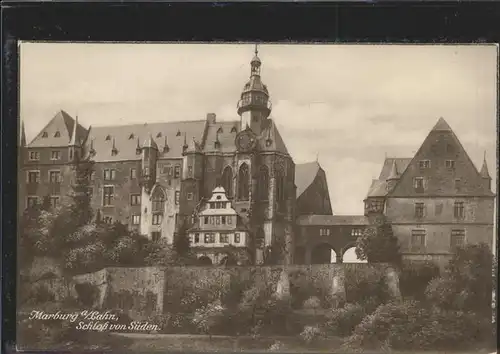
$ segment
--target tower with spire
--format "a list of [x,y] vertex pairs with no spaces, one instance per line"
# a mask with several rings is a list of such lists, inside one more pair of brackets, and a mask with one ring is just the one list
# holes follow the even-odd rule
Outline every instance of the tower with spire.
[[250,128],[256,135],[260,135],[265,123],[271,112],[271,103],[269,99],[269,93],[267,87],[263,83],[261,79],[261,67],[262,63],[258,55],[258,46],[255,44],[255,54],[250,63],[250,76],[249,80],[244,87],[237,105],[237,112],[240,117],[241,125],[241,131]]
[[158,147],[151,134],[150,134],[143,144],[141,148],[142,156],[141,163],[142,161],[141,169],[142,167],[141,176],[141,185],[148,193],[156,182],[156,164],[158,156]]

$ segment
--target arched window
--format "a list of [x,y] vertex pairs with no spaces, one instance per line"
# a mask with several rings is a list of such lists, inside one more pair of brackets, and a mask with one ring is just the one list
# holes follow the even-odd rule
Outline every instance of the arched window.
[[232,187],[233,175],[232,169],[230,166],[226,166],[223,172],[221,180],[221,184],[224,189],[225,189],[227,197],[231,197],[233,195],[232,191]]
[[155,212],[163,212],[164,208],[165,200],[165,194],[161,187],[160,189],[159,187],[154,190],[152,198],[152,211]]
[[259,177],[258,187],[259,193],[259,199],[262,200],[268,200],[269,186],[269,171],[267,167],[268,166],[262,166],[260,170]]
[[240,168],[239,170],[238,177],[238,199],[241,200],[248,200],[249,198],[249,169],[247,164],[243,163]]
[[283,172],[281,171],[277,171],[276,180],[276,197],[277,201],[282,201],[286,199],[286,195],[285,186],[286,188],[285,181],[285,177]]

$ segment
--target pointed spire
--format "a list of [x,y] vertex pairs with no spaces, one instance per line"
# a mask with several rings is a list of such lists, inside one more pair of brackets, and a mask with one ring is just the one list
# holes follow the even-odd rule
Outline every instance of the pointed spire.
[[26,145],[26,138],[24,122],[23,120],[21,123],[21,128],[20,145],[21,147],[25,147]]
[[72,146],[77,146],[77,141],[78,143],[77,136],[77,132],[78,120],[78,116],[76,115],[73,127],[73,129],[70,142],[69,145]]
[[400,178],[397,170],[396,160],[394,158],[393,160],[390,172],[388,178],[387,176],[387,180],[392,180]]
[[486,158],[486,152],[484,152],[484,156],[483,163],[480,173],[481,177],[484,179],[491,179],[487,165]]
[[438,121],[434,127],[433,127],[432,131],[452,131],[452,130],[448,124],[444,119],[443,117],[440,117]]

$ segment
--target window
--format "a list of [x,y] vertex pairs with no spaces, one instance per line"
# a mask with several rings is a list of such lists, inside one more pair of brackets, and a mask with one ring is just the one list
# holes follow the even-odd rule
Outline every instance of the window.
[[152,208],[153,212],[163,212],[164,210],[165,198],[166,200],[164,191],[160,188],[156,188],[154,192],[153,191],[152,202]]
[[363,230],[360,228],[355,228],[351,229],[351,236],[353,237],[357,237],[362,235]]
[[435,215],[437,216],[441,215],[443,208],[443,204],[437,204],[435,207]]
[[423,191],[424,187],[424,179],[421,177],[415,177],[414,180],[414,189],[417,191]]
[[40,155],[38,151],[30,151],[29,154],[29,160],[38,160],[40,159]]
[[95,171],[92,171],[90,174],[90,180],[94,181],[95,179]]
[[181,192],[177,191],[175,193],[175,204],[178,205],[179,205],[180,197],[180,193]]
[[111,140],[111,136],[109,135],[107,135],[105,139],[107,141]]
[[38,171],[28,171],[27,179],[28,179],[27,183],[39,183],[40,181],[40,172]]
[[192,200],[193,198],[193,193],[187,193],[187,200]]
[[137,177],[137,172],[136,168],[131,168],[130,171],[130,179],[136,179]]
[[445,164],[446,168],[450,169],[454,169],[455,167],[455,161],[453,160],[446,160]]
[[455,247],[459,247],[464,245],[465,243],[465,230],[461,229],[455,229],[451,231],[450,247],[454,248]]
[[465,215],[464,210],[464,202],[455,202],[454,205],[454,217],[458,219],[463,219]]
[[192,177],[193,173],[193,168],[192,166],[188,166],[188,176],[191,177]]
[[130,204],[133,206],[140,205],[141,201],[140,196],[139,194],[132,194],[130,197]]
[[33,207],[37,205],[38,203],[38,197],[36,196],[31,196],[27,197],[27,204],[26,202],[27,207]]
[[412,230],[411,237],[411,244],[412,248],[420,248],[425,246],[426,236],[426,231],[424,230],[419,229],[417,230]]
[[226,220],[227,220],[227,224],[232,224],[232,217],[230,216],[228,216]]
[[163,167],[163,173],[168,175],[171,176],[172,176],[172,166],[169,164]]
[[60,198],[57,196],[51,196],[50,199],[50,204],[52,208],[55,208],[59,206],[59,204]]
[[147,177],[151,174],[150,173],[149,167],[144,167],[143,172],[143,176]]
[[221,224],[225,225],[226,223],[226,217],[225,216],[221,216]]
[[199,233],[195,233],[194,238],[194,243],[199,243],[200,241]]
[[47,138],[48,137],[48,133],[47,132],[43,132],[42,137],[43,138]]
[[116,176],[116,170],[114,169],[104,169],[104,180],[106,181],[115,180]]
[[128,139],[130,139],[128,140],[134,139],[134,134],[130,134]]
[[139,225],[140,223],[141,216],[139,215],[132,215],[132,224],[135,225]]
[[51,160],[60,160],[60,151],[56,150],[52,151],[51,152]]
[[158,138],[162,137],[162,133],[160,131],[158,134],[157,132],[156,138]]
[[320,231],[320,236],[330,236],[330,229],[321,228]]
[[111,206],[113,205],[114,191],[114,186],[106,186],[104,187],[103,188],[103,206]]
[[153,242],[158,242],[160,240],[161,236],[161,232],[155,231],[157,232],[152,232],[151,234],[151,238]]
[[209,218],[210,217],[206,216],[204,218],[204,224],[208,224],[209,222]]
[[415,203],[415,217],[418,218],[423,218],[424,216],[424,203]]
[[103,222],[107,224],[112,224],[113,222],[113,221],[112,217],[108,216],[106,216],[103,218]]
[[258,187],[259,191],[259,199],[262,200],[268,200],[269,180],[269,172],[267,166],[262,166],[260,170]]
[[61,175],[60,171],[49,171],[49,179],[50,183],[60,183],[61,181]]
[[215,217],[216,223],[218,225],[221,223],[220,216],[216,216],[218,217]]
[[249,196],[249,171],[247,163],[243,163],[240,168],[239,170],[238,177],[238,199],[243,200],[248,200]]
[[228,234],[220,234],[220,243],[229,243],[229,238]]
[[207,243],[215,243],[215,234],[213,233],[206,233],[204,238],[204,242]]
[[238,132],[237,131],[236,127],[233,126],[231,130],[231,134],[232,133]]
[[240,238],[240,233],[235,233],[234,239],[234,243],[240,243],[241,239]]
[[430,168],[431,164],[430,160],[420,160],[419,163],[419,168],[422,169],[426,169]]
[[56,131],[54,135],[54,137],[60,137],[60,132],[58,131]]
[[380,200],[370,200],[369,205],[369,210],[373,212],[378,212],[382,210],[384,205],[384,202]]
[[174,178],[179,178],[180,176],[180,165],[176,165],[174,169]]
[[460,191],[462,185],[461,183],[461,179],[455,179],[455,189],[458,191]]
[[153,214],[152,219],[152,224],[155,225],[159,225],[161,224],[163,215],[161,214]]
[[176,136],[181,136],[181,132],[179,130],[176,134]]

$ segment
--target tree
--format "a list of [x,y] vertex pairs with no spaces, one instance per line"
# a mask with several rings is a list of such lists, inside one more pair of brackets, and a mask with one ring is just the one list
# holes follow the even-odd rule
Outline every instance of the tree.
[[178,233],[174,236],[173,248],[177,254],[181,257],[187,256],[190,250],[190,243],[188,235],[187,227],[186,223],[182,223],[180,226]]
[[388,263],[400,266],[401,262],[401,255],[398,240],[393,233],[392,226],[387,221],[385,217],[380,217],[375,220],[374,225],[371,225],[364,230],[361,236],[359,236],[356,242],[356,254],[359,259],[366,260],[371,263]]
[[457,248],[445,270],[442,276],[431,281],[426,291],[426,296],[429,301],[446,310],[453,310],[470,311],[486,315],[491,317],[492,291],[492,281],[493,255],[488,245],[484,244],[475,244]]

